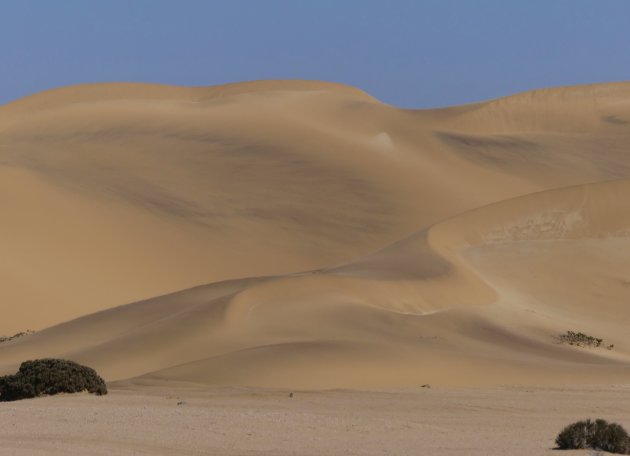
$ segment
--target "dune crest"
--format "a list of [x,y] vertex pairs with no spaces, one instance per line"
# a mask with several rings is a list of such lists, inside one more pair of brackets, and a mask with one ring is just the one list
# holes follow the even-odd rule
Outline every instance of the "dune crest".
[[[7,219],[0,227],[2,249],[0,302],[13,302],[0,331],[50,327],[0,346],[0,370],[11,370],[25,358],[61,356],[95,367],[106,379],[138,382],[172,380],[228,385],[304,388],[403,386],[431,383],[451,385],[628,381],[630,346],[625,339],[630,268],[623,253],[630,247],[630,128],[630,83],[540,90],[466,107],[424,111],[403,110],[380,103],[361,91],[334,84],[296,81],[270,81],[205,88],[180,88],[119,84],[58,89],[0,107],[0,206]],[[554,337],[568,330],[582,330],[604,339],[615,348],[585,350],[558,344]]]

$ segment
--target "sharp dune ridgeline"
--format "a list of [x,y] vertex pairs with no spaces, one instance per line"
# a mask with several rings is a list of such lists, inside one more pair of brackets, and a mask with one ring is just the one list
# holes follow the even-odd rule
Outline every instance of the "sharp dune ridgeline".
[[[52,90],[0,106],[0,335],[33,329],[37,332],[0,343],[0,373],[11,373],[23,360],[44,357],[67,358],[95,368],[106,380],[141,386],[166,380],[221,385],[308,389],[393,387],[426,384],[471,385],[629,382],[630,376],[630,82],[545,89],[469,105],[430,110],[404,110],[382,103],[360,90],[337,84],[309,81],[262,81],[203,88],[118,83],[75,86]],[[588,348],[558,343],[557,335],[576,330],[603,339],[605,346]]]

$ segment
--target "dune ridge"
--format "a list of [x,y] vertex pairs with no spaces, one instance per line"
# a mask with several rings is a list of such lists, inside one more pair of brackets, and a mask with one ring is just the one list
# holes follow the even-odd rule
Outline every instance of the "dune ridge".
[[[26,358],[59,355],[93,366],[109,381],[124,380],[140,385],[157,381],[183,381],[227,385],[304,388],[361,388],[423,384],[468,385],[628,381],[630,346],[625,339],[630,268],[623,253],[630,245],[630,127],[630,83],[547,89],[468,106],[434,110],[404,110],[383,104],[357,89],[315,82],[269,81],[207,88],[177,88],[121,84],[72,87],[37,95],[0,107],[0,205],[8,221],[0,226],[3,241],[1,302],[12,302],[2,331],[48,328],[0,345],[0,370],[9,371]],[[554,337],[570,329],[603,337],[615,350],[574,348],[558,344]]]

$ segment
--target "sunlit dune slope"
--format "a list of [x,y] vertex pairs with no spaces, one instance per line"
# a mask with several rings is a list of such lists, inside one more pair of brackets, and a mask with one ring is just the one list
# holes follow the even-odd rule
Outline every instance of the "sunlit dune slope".
[[[0,249],[0,302],[9,303],[0,333],[67,322],[0,346],[0,370],[11,370],[24,358],[61,355],[94,366],[109,380],[135,379],[140,383],[166,379],[221,384],[303,388],[364,387],[423,383],[468,384],[628,380],[630,346],[624,341],[630,268],[626,258],[630,228],[630,83],[541,90],[474,105],[434,110],[402,110],[381,103],[358,90],[340,85],[299,81],[267,81],[209,88],[182,88],[129,84],[68,87],[32,96],[0,108]],[[553,337],[567,330],[580,330],[605,339],[614,349],[580,349],[557,344]]]
[[0,301],[11,303],[11,312],[4,318],[2,332],[41,327],[104,308],[217,280],[292,272],[340,263],[387,244],[429,222],[468,205],[467,198],[445,194],[445,205],[428,204],[438,189],[446,186],[429,170],[423,171],[413,149],[395,147],[386,131],[388,118],[397,111],[382,105],[356,89],[330,84],[292,81],[255,83],[196,89],[126,84],[83,86],[54,90],[0,108],[0,204],[3,214]]
[[[629,313],[627,302],[630,268],[625,253],[630,245],[630,181],[625,180],[543,192],[495,204],[441,222],[427,230],[346,266],[299,275],[218,283],[93,314],[41,332],[0,349],[6,364],[29,357],[64,356],[95,366],[110,380],[141,376],[140,384],[158,379],[237,385],[312,388],[412,385],[425,381],[440,384],[488,384],[507,383],[627,381],[630,376],[630,346],[626,338]],[[603,337],[615,350],[578,348],[558,344],[554,337],[568,330],[580,330]]]

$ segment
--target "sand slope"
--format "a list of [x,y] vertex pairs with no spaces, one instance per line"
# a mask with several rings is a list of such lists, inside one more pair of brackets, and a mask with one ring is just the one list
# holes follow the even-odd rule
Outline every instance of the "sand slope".
[[[230,385],[306,388],[397,386],[427,383],[470,384],[625,381],[630,378],[630,345],[626,341],[630,271],[626,253],[630,243],[630,83],[540,90],[482,104],[428,111],[407,111],[384,105],[354,88],[313,82],[277,81],[213,88],[180,88],[123,84],[70,87],[30,97],[0,108],[0,205],[6,218],[0,226],[1,302],[11,302],[2,323],[4,332],[65,322],[0,346],[0,370],[12,370],[25,358],[59,355],[92,365],[108,380],[177,380]],[[582,349],[556,344],[553,336],[572,329],[603,337],[614,349]]]

